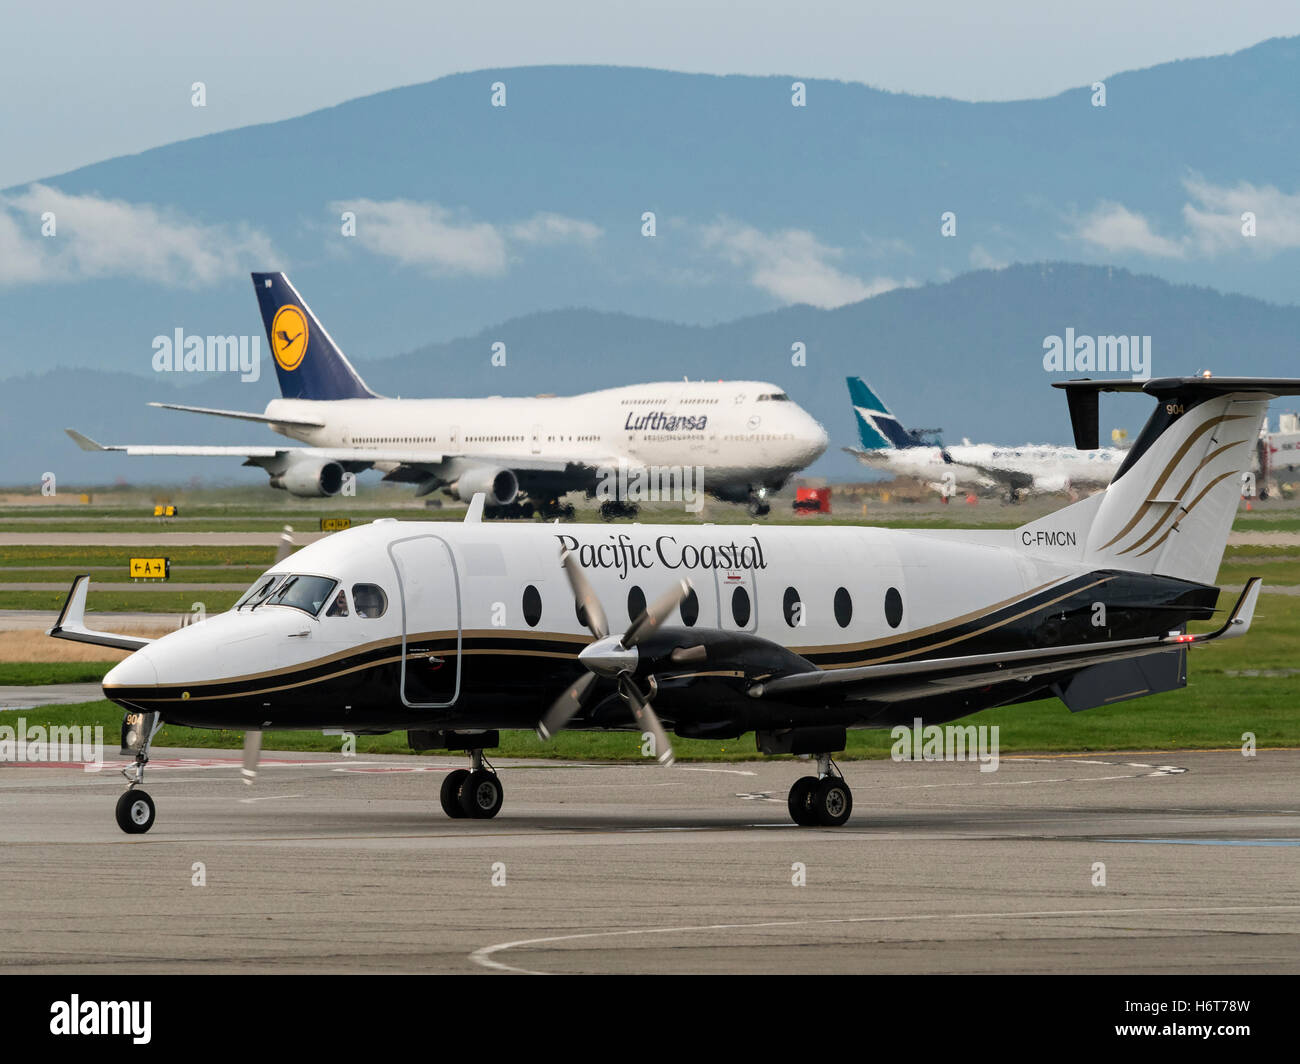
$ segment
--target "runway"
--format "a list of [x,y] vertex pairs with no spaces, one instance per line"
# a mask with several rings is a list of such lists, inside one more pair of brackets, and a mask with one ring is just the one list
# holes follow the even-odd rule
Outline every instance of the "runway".
[[1004,758],[997,773],[980,773],[976,764],[855,762],[843,766],[856,798],[853,819],[845,829],[799,829],[787,820],[785,791],[806,766],[782,762],[674,766],[500,762],[506,805],[495,821],[448,821],[438,806],[437,789],[453,758],[267,754],[255,788],[239,783],[238,752],[158,751],[146,781],[159,813],[150,835],[125,837],[113,822],[117,758],[98,775],[73,766],[0,768],[0,898],[7,916],[0,934],[0,970],[8,972],[433,972],[448,973],[1261,972],[1300,972],[1300,752],[1264,751],[1251,760],[1235,752]]

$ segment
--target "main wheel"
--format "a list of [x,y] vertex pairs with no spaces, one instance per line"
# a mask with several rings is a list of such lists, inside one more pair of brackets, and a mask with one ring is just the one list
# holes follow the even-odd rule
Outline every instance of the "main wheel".
[[448,773],[443,781],[440,792],[440,799],[443,810],[449,817],[458,819],[466,817],[466,813],[461,804],[460,797],[462,786],[471,774],[467,769],[457,769]]
[[824,826],[835,827],[842,826],[848,820],[852,810],[852,797],[850,789],[842,778],[827,776],[820,780],[813,795],[812,804],[818,823]]
[[503,789],[495,773],[480,770],[470,773],[460,789],[460,803],[463,811],[462,815],[477,819],[489,819],[498,814],[503,801]]
[[139,789],[131,789],[121,795],[116,806],[116,820],[119,827],[128,834],[141,834],[147,832],[153,825],[155,818],[155,805],[149,794]]
[[813,806],[813,796],[820,782],[817,777],[809,776],[797,779],[789,791],[788,806],[791,817],[798,826],[815,826],[818,822],[816,812]]

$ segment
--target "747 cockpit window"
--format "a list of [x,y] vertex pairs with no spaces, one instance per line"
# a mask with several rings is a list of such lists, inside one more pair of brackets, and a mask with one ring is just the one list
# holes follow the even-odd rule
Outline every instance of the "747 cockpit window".
[[254,608],[264,602],[277,587],[285,574],[271,574],[259,577],[250,588],[237,602],[234,609],[239,610],[245,607]]
[[337,584],[336,580],[319,576],[291,575],[274,592],[267,601],[267,605],[277,605],[293,607],[309,614],[313,617],[317,616]]

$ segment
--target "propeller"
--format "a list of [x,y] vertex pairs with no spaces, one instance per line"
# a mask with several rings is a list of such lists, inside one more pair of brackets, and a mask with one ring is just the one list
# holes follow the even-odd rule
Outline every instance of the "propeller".
[[242,774],[243,782],[247,785],[253,785],[257,774],[257,768],[260,758],[263,734],[260,729],[251,729],[245,732]]
[[602,676],[616,681],[619,694],[630,708],[637,723],[654,736],[657,761],[670,766],[675,759],[666,731],[651,705],[656,686],[652,676],[650,694],[641,691],[633,676],[639,662],[638,644],[655,630],[691,592],[690,581],[683,579],[650,603],[621,636],[611,636],[605,612],[575,557],[567,549],[562,552],[561,560],[583,618],[595,640],[579,653],[579,660],[588,671],[558,697],[537,725],[537,735],[545,742],[565,726],[582,707],[597,679]]

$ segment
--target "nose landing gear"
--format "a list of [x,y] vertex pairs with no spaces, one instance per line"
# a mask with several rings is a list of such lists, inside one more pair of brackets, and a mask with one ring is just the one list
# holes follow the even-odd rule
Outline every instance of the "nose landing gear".
[[800,826],[815,826],[838,827],[847,822],[852,810],[852,792],[829,754],[817,754],[818,776],[805,776],[795,781],[789,792],[788,807],[792,819]]
[[118,826],[127,834],[142,834],[150,830],[155,820],[155,805],[150,795],[141,788],[145,767],[149,760],[149,748],[162,723],[160,713],[128,712],[124,717],[122,729],[122,749],[124,753],[134,751],[135,757],[133,764],[121,772],[128,781],[127,789],[118,800],[115,813]]

